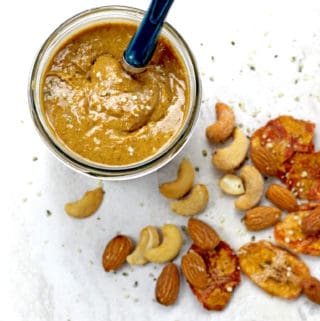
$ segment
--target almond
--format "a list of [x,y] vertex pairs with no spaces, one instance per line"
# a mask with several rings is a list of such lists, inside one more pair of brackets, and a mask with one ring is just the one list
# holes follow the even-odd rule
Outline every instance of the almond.
[[296,198],[288,189],[280,185],[276,184],[271,184],[268,188],[266,192],[266,197],[275,205],[281,209],[289,212],[293,212],[297,210],[298,206]]
[[191,238],[194,244],[195,244],[199,247],[204,250],[210,250],[215,248],[219,243],[220,242],[220,238],[213,228],[204,222],[198,219],[192,218],[188,220],[188,231]]
[[168,263],[163,269],[158,278],[156,285],[155,295],[157,300],[160,304],[168,306],[173,304],[176,300],[178,296],[180,285],[180,277],[179,272],[177,266],[173,263]]
[[311,211],[310,210],[310,214],[304,217],[301,224],[302,232],[308,235],[314,235],[320,232],[320,208],[318,207],[317,207]]
[[182,257],[181,264],[182,273],[190,284],[197,288],[202,289],[203,289],[207,287],[209,282],[209,278],[207,273],[206,266],[205,262],[201,255],[195,252],[190,252],[188,253]]
[[278,222],[281,215],[281,210],[277,208],[273,207],[265,206],[260,206],[254,208],[247,211],[244,217],[244,222],[246,226],[249,231],[257,231],[270,227],[274,225]]
[[302,282],[303,289],[303,293],[307,296],[309,300],[313,301],[315,303],[320,304],[320,281],[314,277],[311,276],[307,278]]
[[251,157],[252,161],[257,169],[263,174],[265,175],[276,176],[278,167],[277,162],[277,161],[274,155],[266,149],[262,147],[258,146],[254,146],[254,148],[252,148],[252,141],[251,143]]
[[108,272],[111,271],[116,270],[126,261],[126,257],[130,254],[133,249],[133,245],[131,240],[126,236],[122,235],[117,235],[107,244],[103,254],[102,260],[104,269]]

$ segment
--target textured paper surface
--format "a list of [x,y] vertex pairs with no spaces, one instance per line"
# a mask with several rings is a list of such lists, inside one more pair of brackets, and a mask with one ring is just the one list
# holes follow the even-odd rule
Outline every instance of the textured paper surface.
[[[175,175],[178,164],[183,157],[188,157],[199,170],[196,174],[196,181],[207,185],[210,193],[208,209],[198,217],[213,225],[221,236],[236,250],[255,235],[256,240],[264,238],[273,240],[272,229],[257,233],[248,233],[241,221],[241,214],[234,210],[233,198],[222,195],[217,185],[220,174],[210,164],[210,155],[214,147],[206,142],[204,130],[215,119],[214,103],[219,99],[233,106],[238,124],[249,135],[269,119],[284,113],[316,122],[316,147],[320,148],[320,102],[319,98],[320,76],[320,3],[316,1],[196,1],[175,1],[168,19],[187,41],[195,55],[201,76],[203,93],[200,116],[192,137],[178,157],[158,172],[139,179],[125,182],[104,182],[105,197],[102,206],[94,216],[85,220],[76,220],[69,217],[63,211],[64,204],[81,196],[84,192],[102,183],[97,180],[83,176],[67,168],[52,156],[38,136],[30,119],[26,94],[27,84],[33,58],[48,34],[65,19],[87,8],[115,3],[111,1],[57,1],[50,3],[31,0],[20,5],[18,14],[15,1],[4,5],[8,16],[1,19],[1,29],[4,34],[3,41],[10,44],[10,48],[1,51],[3,74],[2,82],[1,153],[2,175],[1,198],[4,205],[1,210],[0,241],[1,262],[0,267],[0,321],[62,321],[143,320],[191,321],[195,320],[298,321],[314,321],[319,319],[319,307],[302,297],[292,302],[271,297],[256,287],[244,275],[229,304],[223,312],[209,312],[203,309],[183,279],[179,298],[173,307],[162,307],[154,301],[155,280],[162,268],[154,264],[132,268],[126,265],[116,273],[105,273],[101,264],[101,256],[106,243],[118,232],[127,234],[136,240],[142,227],[150,224],[159,227],[165,223],[173,223],[179,226],[186,225],[187,220],[172,213],[168,201],[158,193],[158,184]],[[319,258],[302,256],[315,276],[320,277]],[[120,1],[115,2],[146,9],[148,1]],[[186,241],[181,253],[186,251],[191,242],[182,234]],[[208,151],[208,156],[203,157],[202,150]],[[174,261],[180,264],[181,255]]]

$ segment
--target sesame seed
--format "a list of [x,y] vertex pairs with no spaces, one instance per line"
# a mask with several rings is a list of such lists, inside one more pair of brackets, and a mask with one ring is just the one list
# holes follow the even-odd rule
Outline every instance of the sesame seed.
[[233,290],[234,289],[230,286],[226,287],[226,289],[227,292],[232,292]]
[[269,142],[266,144],[266,148],[271,149],[273,147],[273,143]]
[[309,174],[305,171],[304,170],[301,174],[302,179],[303,178],[306,178],[308,175]]
[[287,243],[290,243],[290,238],[289,237],[285,237],[284,241]]
[[134,148],[130,146],[128,147],[128,151],[130,155],[131,156],[132,156],[134,152]]
[[101,140],[95,137],[94,136],[93,140],[96,145],[99,145],[101,142]]

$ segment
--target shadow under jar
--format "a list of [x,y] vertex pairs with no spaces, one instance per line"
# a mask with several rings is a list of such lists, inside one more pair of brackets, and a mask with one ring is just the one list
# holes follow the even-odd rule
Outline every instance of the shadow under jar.
[[199,76],[193,56],[184,40],[169,24],[165,23],[155,52],[151,61],[144,72],[134,75],[128,74],[121,66],[122,55],[144,14],[142,10],[126,7],[110,6],[88,10],[77,15],[66,21],[53,32],[41,48],[33,67],[29,88],[29,97],[31,113],[37,128],[47,144],[57,157],[72,168],[86,174],[107,179],[126,179],[138,177],[154,171],[166,164],[180,151],[189,138],[196,123],[200,106],[201,92]]

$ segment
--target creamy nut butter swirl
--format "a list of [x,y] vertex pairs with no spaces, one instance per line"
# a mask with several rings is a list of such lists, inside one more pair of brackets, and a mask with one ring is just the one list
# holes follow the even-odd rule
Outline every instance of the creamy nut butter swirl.
[[56,52],[49,62],[43,77],[41,98],[43,111],[54,135],[67,147],[84,158],[94,162],[113,166],[132,164],[146,159],[162,151],[177,135],[185,122],[188,111],[189,91],[189,86],[185,69],[178,55],[165,38],[160,39],[151,62],[143,73],[136,75],[131,75],[124,71],[121,65],[122,55],[137,27],[131,24],[115,23],[103,25],[99,25],[83,30],[65,42]]

